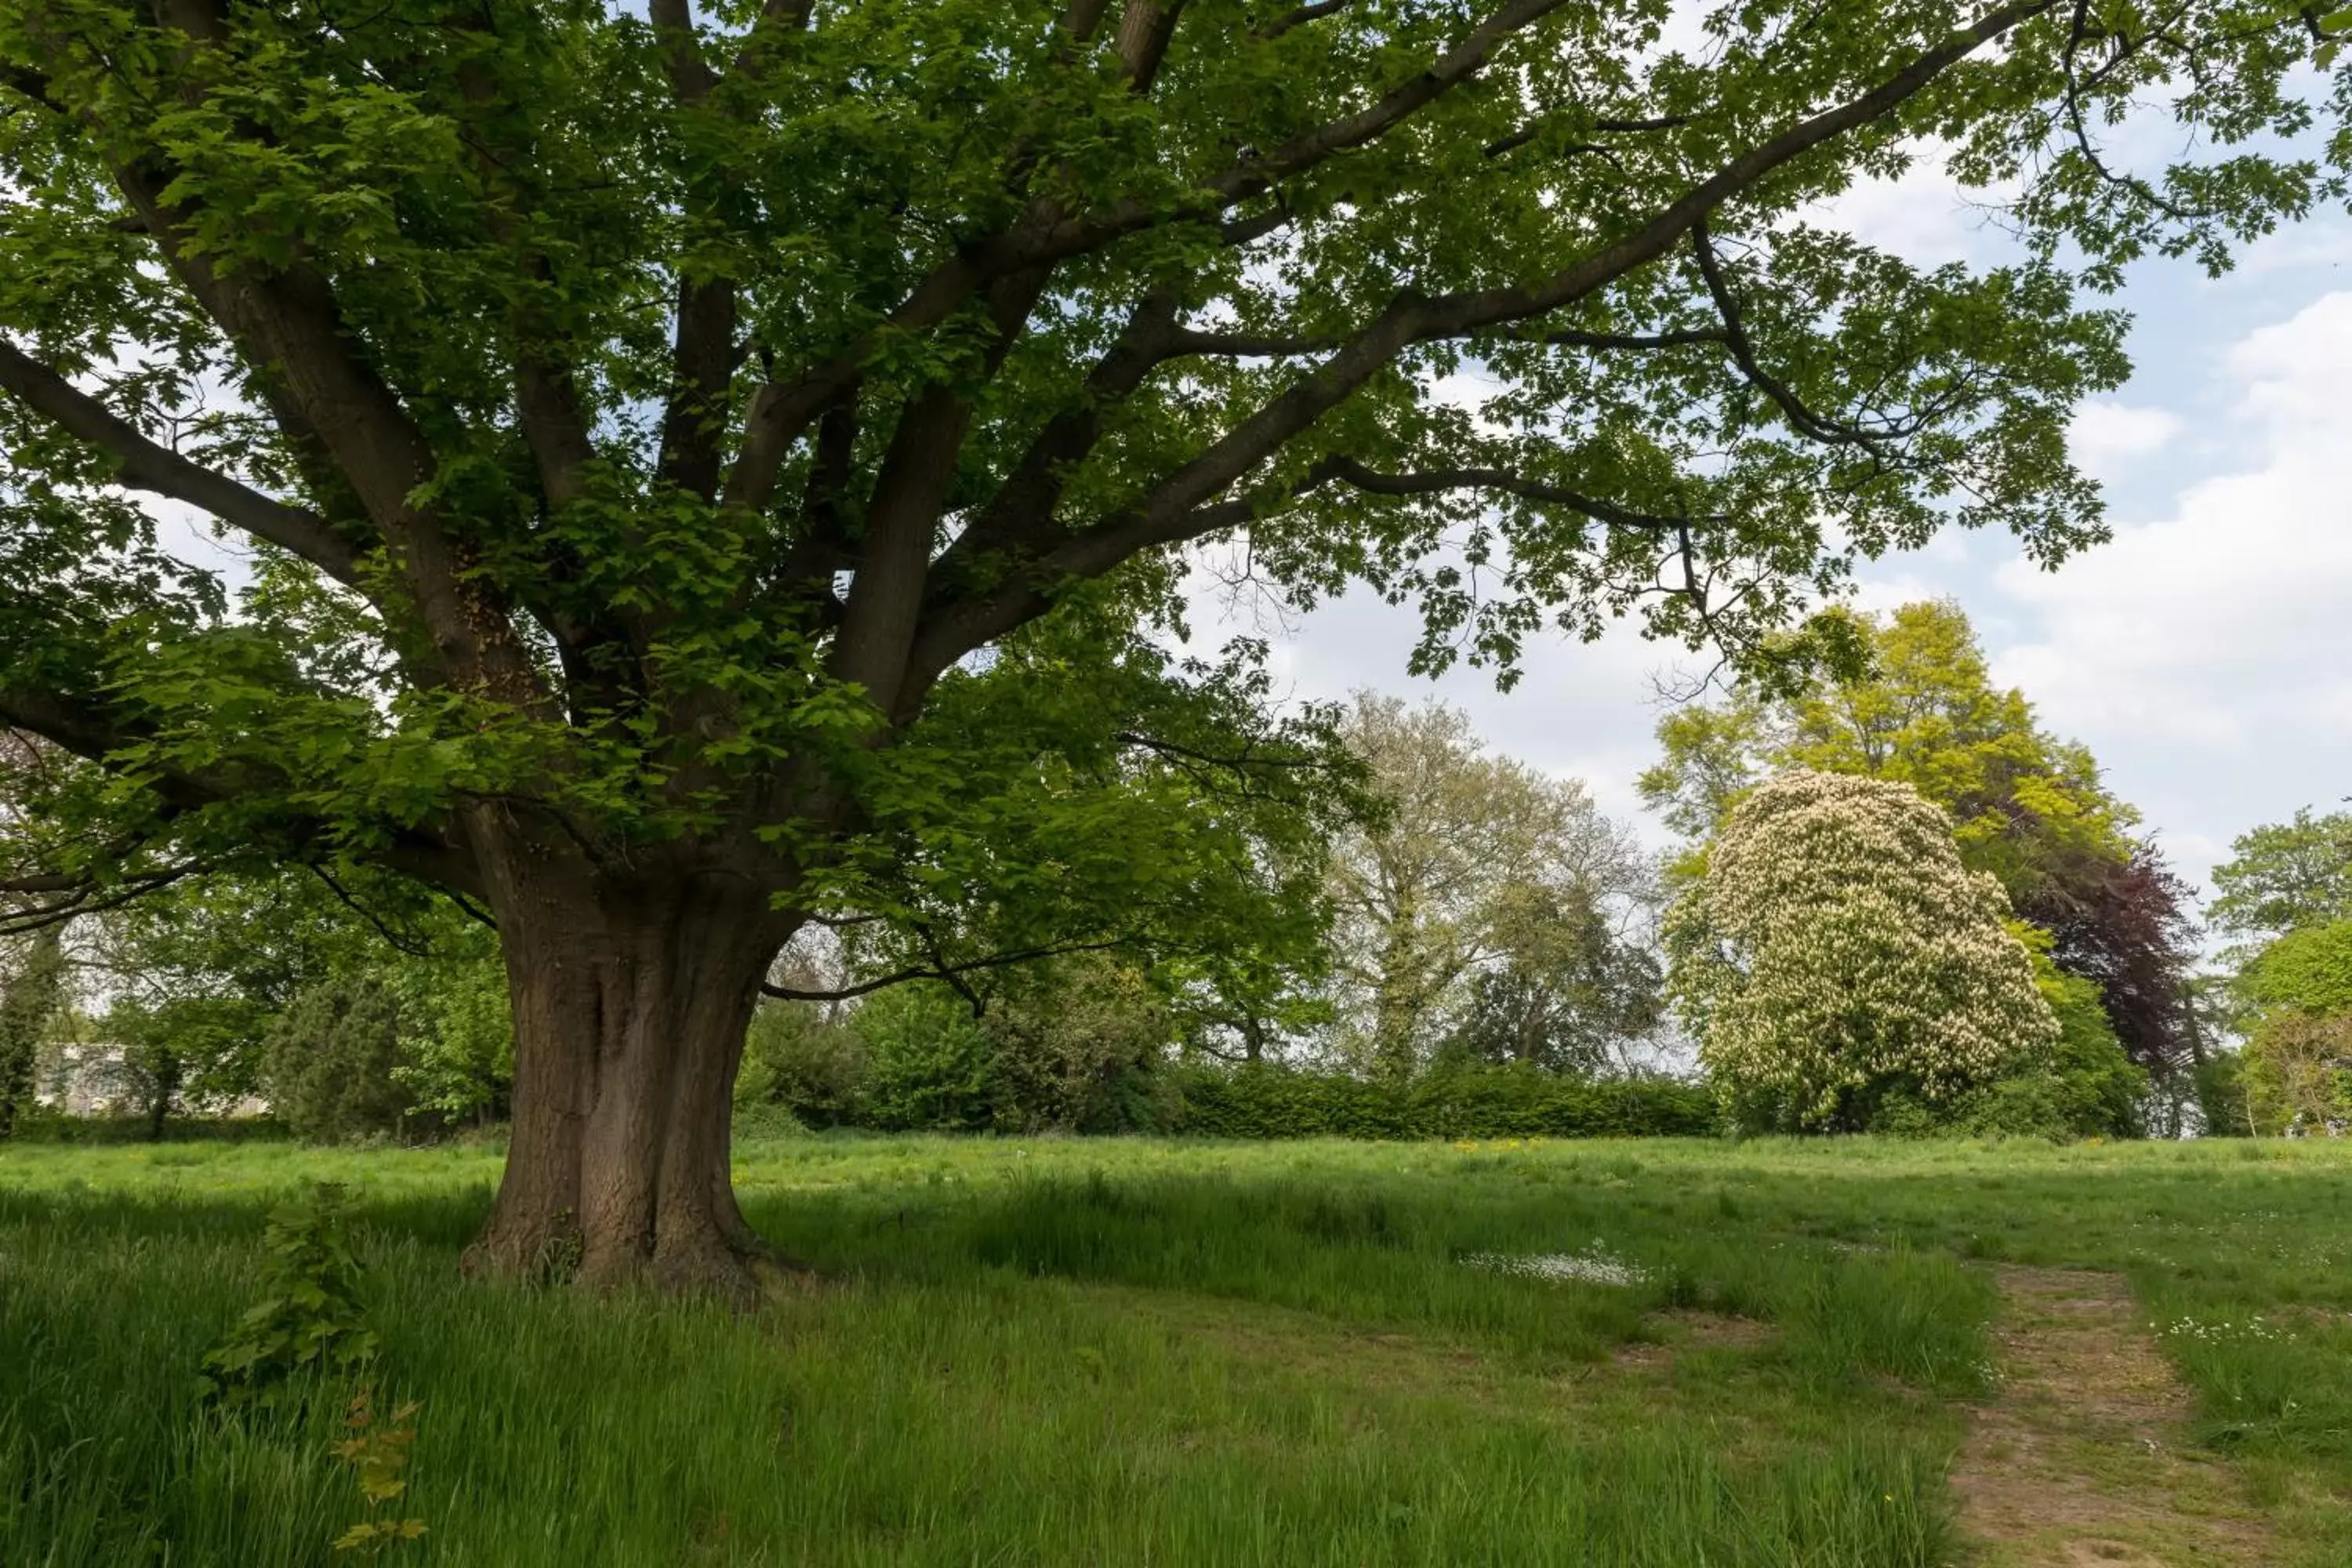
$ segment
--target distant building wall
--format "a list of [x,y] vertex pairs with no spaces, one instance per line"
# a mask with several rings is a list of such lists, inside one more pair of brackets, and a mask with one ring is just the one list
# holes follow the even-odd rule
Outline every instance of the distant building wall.
[[[101,1042],[75,1042],[56,1047],[36,1079],[35,1100],[40,1106],[72,1117],[100,1117],[145,1110],[136,1075],[129,1063],[127,1047]],[[228,1100],[196,1100],[187,1108],[213,1115],[254,1116],[268,1113],[268,1100],[250,1095]]]

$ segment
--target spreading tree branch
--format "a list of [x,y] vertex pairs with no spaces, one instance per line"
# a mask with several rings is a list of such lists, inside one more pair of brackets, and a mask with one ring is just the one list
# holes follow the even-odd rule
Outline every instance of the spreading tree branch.
[[0,338],[0,387],[73,437],[103,448],[116,459],[120,482],[190,504],[256,539],[290,552],[345,585],[357,585],[359,552],[316,514],[281,502],[163,447],[71,384],[67,377]]
[[[1132,945],[1131,939],[1122,938],[1090,942],[1048,944],[950,964],[934,953],[933,963],[905,968],[853,985],[829,990],[808,990],[762,983],[763,994],[783,1000],[826,1002],[850,1000],[902,984],[929,979],[954,984],[959,977],[969,973],[1073,953],[1110,951]],[[968,988],[959,986],[960,993],[971,997]]]
[[[391,386],[362,355],[330,280],[306,261],[226,268],[194,232],[201,204],[174,183],[176,171],[153,154],[116,157],[111,174],[129,204],[153,235],[167,264],[208,315],[238,344],[299,445],[316,439],[374,523],[414,598],[441,678],[542,711],[550,698],[519,638],[510,615],[433,508],[415,500],[439,470],[434,448]],[[222,0],[160,0],[155,19],[166,45],[184,55],[221,47],[231,32],[231,17]]]
[[[0,724],[35,735],[83,760],[121,773],[125,755],[139,749],[151,738],[89,703],[53,690],[35,691],[0,679]],[[279,793],[282,782],[247,772],[210,772],[142,756],[136,780],[155,797],[166,819],[241,800]],[[373,857],[389,868],[425,881],[479,895],[481,879],[470,852],[456,838],[413,822],[391,827]],[[324,823],[296,817],[278,825],[282,839],[323,846],[334,837]]]
[[1477,74],[1502,43],[1568,4],[1570,0],[1510,0],[1453,49],[1363,110],[1318,125],[1263,153],[1248,155],[1202,184],[1203,199],[1174,206],[1131,197],[1069,216],[1051,203],[1033,205],[1018,223],[992,237],[963,245],[924,277],[884,324],[791,384],[772,383],[758,389],[744,417],[740,454],[726,482],[726,504],[757,509],[765,505],[785,457],[825,404],[860,371],[875,346],[887,337],[937,326],[991,279],[1080,257],[1134,233],[1171,222],[1214,222],[1226,210],[1336,156],[1376,140]]
[[[1572,305],[1670,251],[1718,207],[1790,162],[1895,110],[1989,41],[2051,8],[2056,0],[2013,0],[1953,33],[1865,92],[1795,124],[1739,154],[1630,233],[1538,283],[1437,297],[1402,293],[1337,351],[1164,479],[1131,510],[1060,542],[990,590],[940,605],[919,630],[908,667],[908,679],[887,707],[896,716],[909,717],[931,681],[964,655],[1045,612],[1062,582],[1098,576],[1146,550],[1182,542],[1252,520],[1253,502],[1212,502],[1417,343],[1467,337],[1543,316]],[[1739,331],[1735,301],[1727,330]]]
[[394,949],[410,958],[427,959],[436,956],[430,944],[395,932],[386,921],[355,897],[322,865],[311,862],[308,868],[341,903],[372,928]]
[[1259,42],[1269,42],[1302,26],[1339,13],[1356,0],[1315,0],[1312,4],[1302,5],[1255,31],[1254,36]]
[[1721,328],[1698,328],[1652,334],[1623,334],[1600,333],[1576,330],[1564,330],[1538,334],[1535,340],[1549,345],[1581,348],[1601,351],[1652,352],[1703,344],[1721,346],[1728,342],[1728,334]]
[[[116,884],[103,884],[92,879],[74,879],[42,902],[0,905],[0,937],[18,936],[66,924],[77,919],[114,910],[211,868],[201,862],[188,862],[133,875]],[[0,894],[10,892],[11,884],[0,884]]]
[[[1602,118],[1582,122],[1586,128],[1600,133],[1633,134],[1682,128],[1693,122],[1694,115],[1674,115],[1638,119]],[[1485,145],[1481,155],[1491,160],[1538,140],[1545,127],[1562,117],[1549,114],[1526,123],[1516,131]],[[1603,144],[1578,142],[1562,150],[1570,153],[1612,151]]]
[[1778,405],[1792,427],[1806,437],[1824,445],[1873,447],[1886,437],[1817,415],[1783,382],[1763,368],[1746,330],[1743,312],[1715,251],[1706,224],[1703,219],[1693,224],[1689,236],[1710,297],[1724,324],[1720,342],[1727,348],[1743,376]]
[[1335,479],[1369,493],[1391,496],[1427,495],[1460,489],[1487,490],[1565,508],[1607,526],[1641,531],[1672,531],[1689,528],[1695,521],[1713,521],[1640,512],[1579,491],[1500,469],[1474,468],[1398,474],[1377,473],[1350,457],[1332,457],[1319,465],[1308,486]]

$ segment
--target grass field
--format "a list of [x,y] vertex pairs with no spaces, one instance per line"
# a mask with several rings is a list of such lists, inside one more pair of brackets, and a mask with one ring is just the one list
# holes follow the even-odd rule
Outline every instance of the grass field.
[[[0,1148],[0,1563],[275,1565],[350,1561],[328,1544],[366,1510],[337,1460],[341,1389],[304,1413],[222,1420],[197,1414],[195,1368],[257,1293],[267,1212],[314,1177],[349,1183],[380,1355],[378,1402],[420,1401],[407,1509],[428,1531],[391,1560],[481,1565],[731,1563],[1496,1563],[1888,1565],[2044,1561],[2051,1542],[1981,1541],[1950,1472],[2011,1462],[1976,1437],[2007,1396],[2006,1264],[2105,1270],[2193,1403],[2163,1443],[2067,1422],[2063,1392],[2000,1430],[2116,1503],[2114,1561],[2161,1563],[2184,1510],[2231,1562],[2352,1563],[2352,1147],[2309,1143],[1998,1147],[1872,1142],[1239,1145],[823,1137],[755,1142],[737,1172],[751,1217],[832,1282],[757,1317],[457,1282],[456,1255],[487,1205],[498,1156],[478,1149],[331,1153],[273,1144]],[[1543,1278],[1479,1262],[1554,1254],[1627,1282]],[[2182,1449],[2158,1486],[2139,1446]]]

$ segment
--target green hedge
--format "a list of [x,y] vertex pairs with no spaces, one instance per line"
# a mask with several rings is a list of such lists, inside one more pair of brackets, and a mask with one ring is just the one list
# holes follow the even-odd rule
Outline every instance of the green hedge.
[[1261,1068],[1229,1070],[1188,1069],[1177,1075],[1180,1099],[1173,1132],[1242,1139],[1273,1139],[1322,1136],[1392,1140],[1513,1137],[1696,1136],[1715,1134],[1721,1127],[1715,1100],[1704,1084],[1664,1079],[1586,1080],[1518,1069],[1457,1069],[1402,1083],[1366,1080],[1340,1075]]
[[[20,1118],[15,1131],[15,1141],[23,1143],[121,1144],[149,1142],[152,1137],[151,1121],[145,1114],[66,1115],[46,1106]],[[173,1113],[165,1123],[163,1139],[174,1142],[291,1142],[294,1134],[281,1122],[268,1116],[220,1117]]]

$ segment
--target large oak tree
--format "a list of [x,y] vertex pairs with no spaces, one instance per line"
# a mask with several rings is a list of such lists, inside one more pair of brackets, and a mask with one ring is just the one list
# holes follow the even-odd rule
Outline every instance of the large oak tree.
[[[2220,142],[2305,125],[2279,83],[2325,29],[2314,12],[2251,0],[1754,0],[1693,19],[1664,0],[730,0],[614,7],[597,0],[8,0],[0,16],[0,718],[86,761],[26,817],[7,881],[42,920],[246,855],[375,864],[439,886],[497,920],[511,979],[519,1051],[511,1157],[475,1263],[750,1292],[761,1254],[728,1184],[728,1087],[769,959],[805,920],[881,915],[909,931],[973,891],[1082,907],[1092,881],[1057,858],[1070,844],[1136,841],[1088,862],[1117,895],[1200,852],[1215,823],[1150,809],[1153,766],[1244,769],[1253,758],[1126,721],[1246,677],[1172,666],[1143,633],[1180,606],[1183,546],[1235,540],[1256,578],[1299,600],[1360,578],[1427,608],[1422,665],[1635,612],[1659,635],[1748,643],[1861,552],[1915,542],[1943,523],[2007,525],[2044,560],[2097,537],[2095,497],[2064,460],[2067,407],[2123,376],[2118,315],[2081,310],[2058,251],[1984,274],[1913,268],[1843,234],[1819,204],[1935,138],[1970,181],[2021,180],[2020,221],[2081,240],[2096,282],[2148,247],[2209,249],[2313,198],[2314,168],[2228,158],[2151,174],[2101,153],[2109,112],[2163,79],[2172,113]],[[189,508],[251,552],[242,574],[208,574],[178,541]]]

